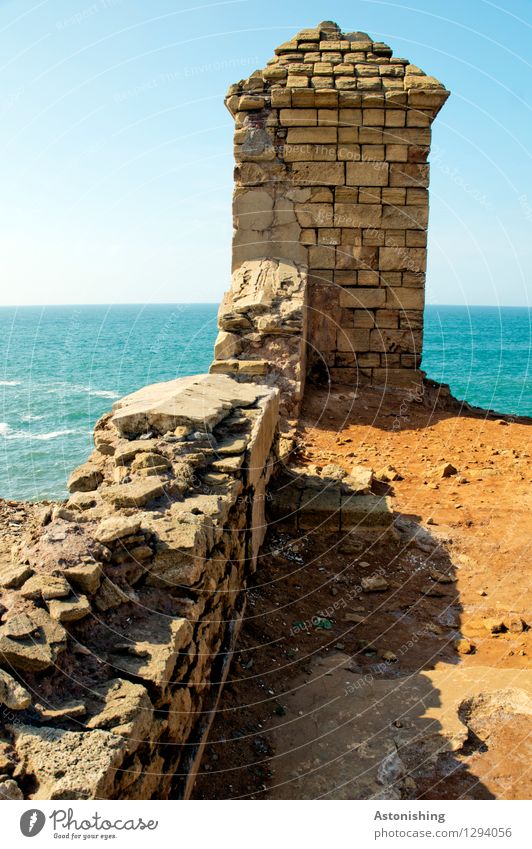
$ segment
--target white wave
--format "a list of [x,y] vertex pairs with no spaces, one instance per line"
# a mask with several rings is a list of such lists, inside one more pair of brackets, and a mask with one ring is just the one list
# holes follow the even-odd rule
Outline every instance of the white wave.
[[33,440],[46,440],[53,439],[58,437],[63,436],[74,434],[84,433],[86,431],[75,429],[63,429],[65,430],[52,431],[48,433],[40,434],[23,434]]
[[20,417],[22,421],[30,422],[31,421],[36,421],[41,420],[45,418],[45,415],[41,415],[27,414],[28,415],[23,415]]
[[11,380],[0,380],[0,386],[17,386],[21,385],[21,381]]
[[85,391],[92,396],[102,397],[109,398],[120,398],[119,394],[113,391],[107,390],[98,390],[88,389],[84,388],[83,391]]
[[82,429],[66,429],[53,431],[39,434],[18,430],[13,430],[5,423],[0,423],[0,436],[4,436],[5,439],[10,440],[45,441],[68,435],[88,433],[89,431]]

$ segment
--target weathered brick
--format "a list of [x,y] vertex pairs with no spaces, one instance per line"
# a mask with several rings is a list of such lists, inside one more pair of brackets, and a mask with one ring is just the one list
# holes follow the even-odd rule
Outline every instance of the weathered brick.
[[305,228],[322,227],[329,228],[333,226],[333,205],[322,203],[310,203],[297,205],[295,211],[297,219],[300,225]]
[[384,247],[379,250],[379,266],[382,271],[392,270],[400,270],[423,271],[426,266],[426,252],[424,249],[412,248],[404,248]]
[[402,287],[397,289],[389,288],[386,291],[386,304],[387,308],[405,310],[423,310],[424,306],[424,291],[421,289],[407,288]]
[[391,229],[401,229],[406,230],[425,229],[428,224],[428,207],[412,205],[392,206],[385,205],[382,209],[382,226]]
[[321,245],[319,246],[309,246],[309,261],[312,268],[329,269],[334,269],[336,262],[336,248]]
[[308,127],[317,125],[317,109],[280,109],[280,122],[282,126],[293,126]]
[[298,162],[293,164],[291,172],[289,176],[292,182],[298,185],[313,185],[317,186],[326,185],[342,186],[345,182],[344,162],[330,163],[312,163]]
[[420,164],[400,163],[392,163],[390,166],[390,186],[421,187],[427,187],[429,180],[429,166]]
[[362,227],[376,227],[380,226],[382,213],[382,206],[375,204],[350,204],[336,203],[334,207],[334,227],[351,227],[355,228]]
[[355,309],[384,307],[386,304],[386,290],[383,288],[363,288],[358,287],[350,289],[342,289],[340,293],[339,302],[340,307],[345,307]]
[[336,161],[337,157],[337,148],[336,143],[332,144],[307,144],[289,144],[285,145],[283,154],[285,162],[290,162],[305,161],[309,162],[330,161]]
[[340,328],[337,332],[337,350],[342,352],[355,351],[353,352],[361,351],[365,352],[369,350],[370,340],[370,330],[362,328]]
[[365,186],[384,186],[388,184],[389,174],[389,167],[388,163],[382,162],[363,162],[359,163],[346,163],[346,181],[347,185]]
[[336,143],[338,131],[335,127],[296,127],[288,130],[287,139],[287,144],[305,144],[310,143],[319,144]]

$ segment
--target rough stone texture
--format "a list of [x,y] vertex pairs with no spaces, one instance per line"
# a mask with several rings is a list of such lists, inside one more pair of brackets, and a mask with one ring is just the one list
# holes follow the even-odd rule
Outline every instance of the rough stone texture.
[[99,730],[82,733],[23,725],[13,727],[14,744],[25,773],[36,780],[38,788],[31,798],[38,799],[96,799],[109,798],[112,793],[117,767],[121,764],[126,745],[121,737]]
[[[230,88],[225,102],[235,121],[235,171],[233,265],[237,277],[250,261],[294,263],[308,278],[308,367],[314,380],[347,383],[374,383],[396,389],[419,390],[428,213],[428,159],[432,123],[450,93],[440,83],[403,59],[394,58],[391,48],[363,33],[343,34],[337,24],[321,24],[313,30],[304,30],[279,47],[268,65]],[[257,329],[237,316],[224,323],[215,354],[229,372],[242,351],[238,337],[253,335]],[[254,355],[271,361],[260,341]]]
[[[247,579],[256,566],[257,554],[265,533],[265,492],[278,452],[279,388],[219,375],[202,375],[149,387],[117,403],[112,415],[104,416],[95,429],[95,452],[71,480],[82,480],[88,466],[97,473],[98,484],[83,509],[53,508],[51,520],[25,536],[13,554],[23,565],[2,563],[0,638],[0,730],[10,749],[16,781],[2,781],[1,798],[22,798],[23,787],[32,799],[161,798],[185,795],[225,676],[242,614]],[[288,328],[293,316],[303,311],[295,295],[289,308],[279,306],[276,316]],[[295,268],[276,281],[301,280]]]
[[[220,332],[215,348],[215,360],[210,371],[229,373],[240,379],[257,381],[278,387],[281,395],[281,411],[285,420],[297,417],[303,394],[306,369],[306,356],[307,272],[293,263],[271,259],[245,260],[238,265],[232,277],[231,287],[224,297],[218,315]],[[247,192],[253,201],[255,192]]]

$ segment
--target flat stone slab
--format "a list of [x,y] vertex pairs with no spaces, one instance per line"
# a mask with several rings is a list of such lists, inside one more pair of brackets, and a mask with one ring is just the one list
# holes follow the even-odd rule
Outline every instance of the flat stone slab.
[[113,406],[113,422],[122,435],[136,435],[147,432],[167,433],[181,426],[192,425],[193,428],[210,431],[236,407],[245,407],[253,405],[258,399],[270,393],[271,389],[247,383],[240,383],[225,375],[204,374],[151,385],[120,400]]

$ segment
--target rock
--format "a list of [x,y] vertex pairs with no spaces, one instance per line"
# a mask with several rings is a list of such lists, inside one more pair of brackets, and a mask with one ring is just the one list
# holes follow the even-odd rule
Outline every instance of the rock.
[[504,616],[503,622],[504,628],[508,631],[512,633],[519,633],[523,631],[527,627],[525,622],[519,614],[514,613],[510,613]]
[[7,742],[0,741],[0,774],[4,775],[12,770],[14,766],[14,762],[12,758],[12,751],[10,746]]
[[453,644],[455,651],[459,654],[470,654],[474,653],[476,647],[474,643],[469,640],[465,638],[460,638],[455,640]]
[[153,721],[153,706],[144,686],[117,678],[96,687],[91,688],[90,696],[87,700],[87,708],[89,717],[85,724],[87,728],[93,729],[98,728],[111,731],[126,738],[129,753],[135,751],[144,739],[149,737]]
[[128,643],[111,649],[109,662],[115,665],[121,672],[143,679],[162,691],[166,690],[172,680],[180,653],[184,657],[191,642],[193,631],[190,622],[183,618],[156,617],[152,616],[136,623],[128,629]]
[[126,744],[121,737],[102,730],[78,732],[66,731],[49,727],[36,727],[24,725],[13,725],[14,746],[26,773],[35,777],[38,790],[32,796],[32,800],[72,800],[112,798],[117,770],[122,763],[126,748]]
[[232,359],[240,354],[242,347],[242,342],[240,336],[236,334],[227,332],[222,330],[219,333],[216,340],[214,348],[214,355],[216,360],[221,360]]
[[64,704],[57,708],[49,707],[45,707],[41,705],[35,705],[40,714],[43,720],[75,719],[85,715],[87,711],[86,706],[83,702],[79,701]]
[[32,639],[31,642],[12,639],[8,637],[0,636],[0,661],[7,665],[24,671],[33,672],[38,672],[48,668],[52,664],[54,659],[50,645],[46,642],[42,641],[39,643]]
[[494,634],[498,634],[506,631],[503,619],[492,617],[483,620],[482,625],[489,633]]
[[351,613],[346,613],[343,618],[346,622],[354,624],[359,624],[365,621],[366,617],[365,614]]
[[90,601],[82,595],[78,597],[70,599],[54,599],[48,602],[48,608],[50,616],[53,620],[61,622],[67,622],[76,621],[88,615],[91,611]]
[[10,637],[19,638],[24,638],[35,632],[38,628],[34,621],[25,613],[21,613],[10,618],[6,622],[0,629],[0,634]]
[[345,478],[347,474],[343,468],[336,464],[328,464],[321,469],[321,478],[328,478],[339,481]]
[[343,480],[343,485],[349,487],[354,493],[366,493],[370,491],[374,477],[374,473],[372,469],[359,465],[354,465],[350,472]]
[[379,480],[385,482],[391,482],[401,480],[403,479],[394,466],[388,465],[377,471],[375,477]]
[[127,516],[115,515],[101,521],[94,533],[94,538],[98,541],[106,545],[116,540],[129,536],[137,534],[140,530],[141,526],[141,519],[137,516]]
[[12,710],[22,710],[28,708],[31,704],[31,697],[28,691],[22,686],[10,675],[5,671],[0,668],[0,703]]
[[437,469],[437,475],[442,478],[447,478],[457,474],[457,468],[450,463],[445,463]]
[[392,651],[388,650],[384,650],[386,651],[381,652],[381,655],[382,659],[388,662],[393,663],[397,662],[398,659],[396,654]]
[[60,598],[68,596],[71,592],[71,588],[64,577],[51,575],[43,573],[34,575],[21,587],[20,594],[27,599],[37,600],[41,599],[46,600]]
[[163,455],[150,452],[146,452],[136,456],[132,462],[131,467],[133,470],[142,469],[154,469],[158,471],[164,471],[170,467],[170,461]]
[[379,575],[372,575],[361,579],[361,587],[364,592],[381,592],[389,590],[389,583],[385,578]]
[[95,604],[98,610],[105,611],[119,606],[131,600],[130,597],[106,576],[104,576],[98,591],[95,597]]
[[96,506],[98,501],[97,493],[91,492],[75,491],[67,502],[67,509],[83,511],[90,509]]
[[0,587],[7,589],[18,589],[29,578],[33,575],[33,569],[26,565],[9,565],[0,567]]
[[83,492],[88,492],[96,490],[103,479],[103,475],[100,469],[96,466],[90,463],[86,463],[77,468],[69,477],[67,485],[68,490],[72,493],[80,491]]
[[92,563],[81,563],[65,570],[64,575],[67,580],[75,589],[93,596],[97,592],[101,579],[101,564],[97,562]]
[[23,800],[24,798],[23,794],[17,782],[11,779],[0,781],[0,800]]
[[105,456],[113,456],[115,451],[115,446],[113,437],[108,434],[96,432],[94,435],[94,442],[96,450]]
[[454,576],[447,574],[435,569],[430,569],[429,574],[430,578],[437,583],[444,584],[452,583],[456,581],[456,579]]
[[32,610],[31,617],[42,631],[46,640],[54,649],[61,648],[67,639],[66,631],[60,623],[51,619],[47,611],[40,608]]
[[105,500],[111,503],[116,507],[138,507],[143,506],[158,497],[164,494],[164,486],[159,480],[147,479],[140,479],[127,484],[111,485],[100,491]]
[[139,439],[121,443],[115,450],[114,458],[116,466],[127,466],[139,453],[150,452],[154,451],[159,441],[151,438],[145,440]]

